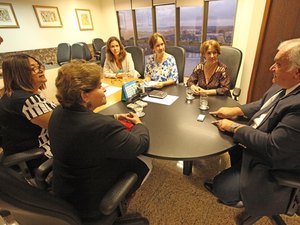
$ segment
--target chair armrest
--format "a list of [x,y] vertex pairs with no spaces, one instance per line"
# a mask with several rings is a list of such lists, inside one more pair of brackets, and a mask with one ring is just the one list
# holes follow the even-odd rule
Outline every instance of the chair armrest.
[[137,175],[134,173],[127,173],[107,192],[101,201],[99,207],[101,212],[105,215],[109,215],[118,207],[122,200],[124,200],[126,196],[131,189],[135,183],[137,179]]
[[44,190],[48,188],[49,184],[50,182],[51,184],[51,180],[46,180],[46,179],[51,171],[52,171],[53,163],[53,158],[49,158],[49,159],[40,165],[35,171],[35,179],[37,187]]
[[235,100],[238,100],[236,99],[240,96],[241,90],[240,88],[234,88],[232,92],[233,95]]
[[294,173],[286,171],[270,171],[270,173],[277,182],[281,185],[290,187],[299,189],[300,187],[300,174],[298,173]]
[[7,156],[3,156],[2,165],[5,167],[10,167],[14,165],[16,165],[22,162],[27,161],[41,157],[44,153],[45,152],[44,149],[40,148],[36,148],[28,150],[27,150],[23,152],[17,153]]

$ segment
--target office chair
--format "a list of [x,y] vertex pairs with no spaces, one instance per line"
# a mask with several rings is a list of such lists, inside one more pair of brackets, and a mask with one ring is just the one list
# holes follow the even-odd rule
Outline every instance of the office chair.
[[[293,188],[293,190],[290,198],[290,202],[287,210],[285,214],[291,216],[293,216],[296,212],[296,214],[300,215],[300,195],[299,197],[300,191],[299,193],[300,187],[300,174],[297,174],[286,171],[270,171],[271,175],[279,185],[285,186],[288,187]],[[251,225],[262,218],[264,216],[251,216],[247,215],[247,211],[245,215],[240,215],[241,224],[244,225]],[[274,216],[269,216],[270,219],[274,221],[276,225],[286,225],[286,224],[280,215],[272,215]]]
[[78,43],[74,43],[71,48],[72,55],[72,59],[82,59],[92,63],[95,63],[100,64],[100,61],[98,60],[93,60],[93,59],[92,55],[88,46],[85,42],[76,42]]
[[60,64],[60,66],[66,63],[70,62],[71,58],[71,47],[69,43],[60,43],[57,47],[57,62],[59,66]]
[[96,59],[97,60],[101,60],[101,49],[104,45],[105,47],[105,41],[104,43],[103,39],[99,38],[96,38],[92,40],[92,43]]
[[145,58],[144,49],[138,46],[128,46],[124,48],[127,52],[131,53],[135,68],[136,72],[137,70],[141,76],[140,78],[144,78],[145,62]]
[[181,47],[177,46],[167,46],[165,51],[170,54],[174,56],[176,61],[178,72],[178,81],[179,83],[183,83],[184,79],[184,73],[186,57],[185,56],[185,49]]
[[34,175],[30,170],[27,164],[30,160],[32,160],[40,158],[44,156],[44,149],[40,148],[33,148],[35,149],[30,149],[22,152],[13,154],[5,157],[3,151],[1,154],[1,161],[0,165],[6,168],[11,171],[11,172],[15,177],[21,181],[30,183],[32,185],[36,186],[35,180],[34,179]]
[[104,45],[101,49],[101,58],[100,63],[103,68],[105,62],[106,56],[106,45]]
[[38,189],[23,182],[22,182],[11,175],[7,168],[0,166],[0,180],[5,182],[0,182],[0,219],[7,220],[14,220],[18,222],[22,225],[54,225],[110,225],[114,224],[139,225],[148,225],[149,223],[147,219],[142,217],[131,217],[133,218],[118,217],[124,212],[121,206],[121,202],[137,180],[137,175],[133,173],[128,173],[116,183],[103,198],[99,206],[99,210],[102,212],[103,216],[95,221],[83,221],[77,216],[77,212],[70,204],[56,196],[44,190]]
[[221,53],[219,56],[219,60],[227,66],[228,68],[229,73],[231,77],[231,80],[230,89],[234,91],[232,91],[232,95],[233,95],[235,100],[238,100],[239,95],[240,97],[241,89],[239,88],[235,88],[236,83],[239,72],[240,67],[242,59],[242,51],[234,47],[228,46],[221,46]]

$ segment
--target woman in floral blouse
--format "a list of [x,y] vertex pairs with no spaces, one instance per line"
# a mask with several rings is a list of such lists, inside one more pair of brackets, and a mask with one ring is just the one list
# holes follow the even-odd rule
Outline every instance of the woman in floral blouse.
[[171,55],[165,52],[166,43],[165,39],[162,35],[158,33],[154,33],[149,39],[149,47],[153,50],[154,54],[150,55],[147,60],[145,68],[145,80],[148,81],[152,80],[157,82],[155,86],[157,88],[161,88],[165,86],[171,85],[176,83],[178,78],[178,72],[176,62],[174,56]]
[[187,86],[191,87],[195,95],[200,95],[198,94],[204,93],[208,95],[224,95],[231,96],[230,89],[230,76],[228,72],[227,66],[218,60],[218,55],[221,54],[220,50],[220,46],[218,42],[214,40],[210,40],[203,42],[200,48],[200,52],[202,56],[205,60],[197,65],[194,69],[192,73],[187,82]]

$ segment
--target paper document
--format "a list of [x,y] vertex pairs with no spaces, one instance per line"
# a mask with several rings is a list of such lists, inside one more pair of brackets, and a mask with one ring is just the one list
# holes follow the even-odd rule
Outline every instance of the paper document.
[[178,99],[178,96],[171,95],[167,95],[166,97],[162,99],[156,98],[151,97],[147,96],[142,99],[144,101],[155,103],[166,105],[170,105]]
[[106,98],[107,97],[111,95],[120,90],[122,89],[120,87],[110,86],[105,88],[106,89],[105,94]]

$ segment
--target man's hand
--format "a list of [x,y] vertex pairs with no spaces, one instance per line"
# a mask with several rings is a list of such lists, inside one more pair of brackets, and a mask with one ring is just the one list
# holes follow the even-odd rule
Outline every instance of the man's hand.
[[243,116],[244,114],[240,108],[238,107],[222,107],[217,110],[218,111],[208,112],[212,115],[214,115],[220,118],[232,118],[236,116]]

